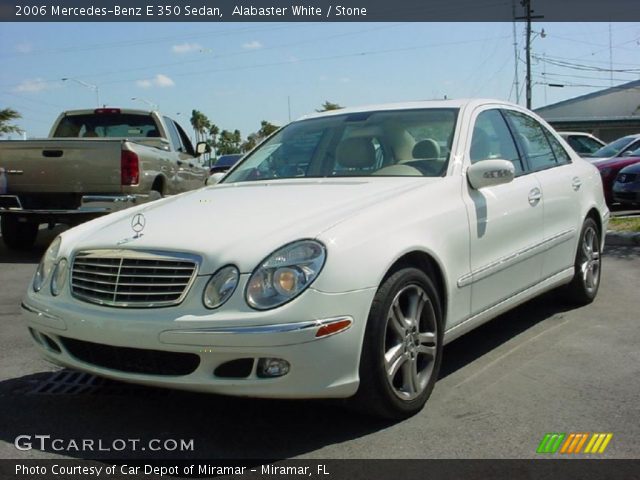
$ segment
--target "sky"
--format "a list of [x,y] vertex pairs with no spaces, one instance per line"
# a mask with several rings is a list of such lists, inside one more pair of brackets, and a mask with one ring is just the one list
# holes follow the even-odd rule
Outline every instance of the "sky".
[[[525,104],[524,85],[525,71],[524,24],[516,24],[517,58],[514,46],[514,24],[505,23],[320,23],[0,23],[0,108],[12,107],[23,115],[18,124],[30,139],[45,137],[60,111],[97,106],[96,86],[101,105],[147,109],[150,103],[192,132],[189,120],[193,108],[201,111],[221,129],[239,129],[244,136],[259,129],[262,119],[280,125],[318,109],[325,100],[348,106],[431,99],[485,97],[508,100]],[[533,27],[533,108],[640,79],[640,23],[535,23]],[[515,83],[516,62],[519,70],[518,90]],[[544,85],[548,83],[566,85],[562,88]]]

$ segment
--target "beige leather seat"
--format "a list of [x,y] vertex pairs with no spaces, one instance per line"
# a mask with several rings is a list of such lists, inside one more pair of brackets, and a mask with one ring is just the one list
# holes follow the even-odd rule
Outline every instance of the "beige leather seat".
[[440,146],[435,140],[431,139],[426,139],[416,143],[413,148],[412,153],[413,159],[436,159],[440,158]]
[[341,141],[338,145],[336,151],[336,162],[338,166],[350,170],[347,172],[339,172],[356,175],[360,174],[362,170],[370,169],[374,167],[376,163],[376,152],[370,137],[352,137]]

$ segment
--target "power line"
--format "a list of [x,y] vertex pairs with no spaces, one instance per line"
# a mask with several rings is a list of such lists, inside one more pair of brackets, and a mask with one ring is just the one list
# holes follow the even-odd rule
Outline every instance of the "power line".
[[[332,39],[362,34],[383,29],[393,28],[402,25],[400,22],[395,24],[379,26],[356,31],[343,32],[338,34],[327,36],[318,37],[310,39],[264,47],[254,50],[245,50],[227,53],[216,54],[209,57],[212,60],[229,57],[233,57],[273,50],[317,42],[325,42]],[[126,73],[162,68],[179,66],[196,63],[199,64],[204,61],[200,56],[199,58],[144,66],[126,69]],[[115,71],[113,69],[106,71],[93,73],[89,74],[71,75],[69,77],[78,78],[104,77],[110,75],[117,75],[123,73],[120,71]],[[57,82],[59,78],[42,80],[44,82]],[[16,84],[12,84],[7,86],[17,86]]]
[[[315,61],[320,61],[367,56],[374,55],[379,55],[430,48],[438,48],[438,47],[476,43],[482,39],[471,40],[452,42],[446,42],[434,44],[427,44],[396,48],[392,49],[364,51],[345,54],[297,59],[293,62],[289,60],[239,66],[178,73],[171,76],[175,77],[192,77],[196,75],[244,70],[275,66],[286,65]],[[101,85],[132,82],[137,80],[137,78],[124,79],[104,82]],[[502,39],[509,38],[509,36],[500,36],[496,37],[490,37],[487,39]]]

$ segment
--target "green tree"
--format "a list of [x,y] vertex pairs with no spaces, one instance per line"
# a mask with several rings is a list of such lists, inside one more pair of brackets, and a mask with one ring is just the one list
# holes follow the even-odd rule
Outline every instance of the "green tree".
[[334,110],[338,110],[343,108],[345,108],[337,103],[334,103],[327,100],[321,106],[321,108],[316,110],[316,112],[321,112]]
[[206,115],[199,111],[194,109],[192,112],[192,115],[190,121],[195,133],[196,137],[196,142],[204,141],[206,138],[206,134],[211,124],[210,120],[206,116]]
[[258,133],[261,137],[263,139],[269,136],[274,132],[280,128],[280,127],[277,126],[265,120],[261,120],[261,127]]
[[217,146],[217,154],[220,155],[240,153],[240,132],[237,130],[233,132],[226,130],[222,130],[219,135],[216,146]]
[[22,117],[17,111],[10,108],[6,108],[1,110],[0,111],[0,136],[4,136],[13,133],[20,133],[23,131],[16,125],[9,123]]

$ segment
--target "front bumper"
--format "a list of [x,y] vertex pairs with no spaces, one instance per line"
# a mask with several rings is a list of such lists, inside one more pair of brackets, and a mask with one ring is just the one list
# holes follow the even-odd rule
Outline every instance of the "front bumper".
[[[340,294],[328,294],[310,289],[293,302],[271,311],[234,312],[199,315],[180,314],[186,310],[178,306],[169,308],[137,310],[102,307],[70,299],[59,305],[38,298],[38,294],[30,293],[22,304],[23,315],[38,349],[48,360],[59,365],[118,380],[154,386],[232,395],[277,398],[342,398],[352,396],[357,391],[359,359],[366,321],[375,289],[370,289]],[[91,353],[84,353],[95,348],[97,359],[108,349],[110,355],[142,354],[139,361],[158,358],[160,362],[172,361],[163,354],[197,356],[196,367],[189,371],[176,374],[143,373],[105,367],[105,362],[94,362]],[[287,375],[274,378],[261,378],[257,372],[260,359],[267,358],[285,359],[291,365]],[[243,377],[223,378],[213,372],[233,361],[252,359],[251,371]],[[346,330],[321,338],[314,336],[323,325],[347,318],[352,321]],[[77,354],[76,341],[85,342],[82,356]],[[148,352],[157,352],[154,357]]]
[[622,186],[615,185],[612,191],[612,195],[614,202],[625,204],[640,204],[640,187],[637,183],[635,184],[624,184],[624,187]]

